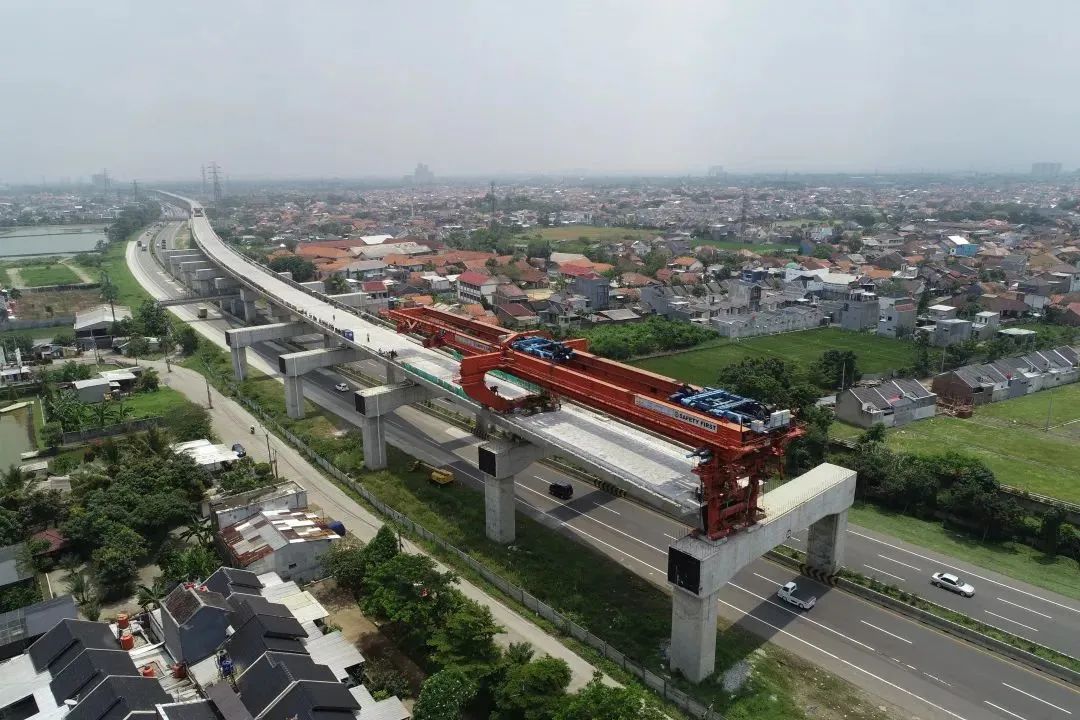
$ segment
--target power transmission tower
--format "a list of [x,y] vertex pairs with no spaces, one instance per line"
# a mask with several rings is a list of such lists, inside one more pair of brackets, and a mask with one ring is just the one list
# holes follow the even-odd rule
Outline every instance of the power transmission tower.
[[213,200],[216,202],[221,200],[223,196],[220,173],[222,168],[214,161],[212,161],[209,166],[211,178],[213,194]]
[[496,204],[495,185],[494,181],[491,181],[490,186],[490,194],[491,216],[491,226],[493,230],[496,223],[495,215],[496,211]]
[[206,168],[205,164],[201,166],[202,176],[202,196],[205,197],[207,193],[207,187]]
[[132,190],[133,198],[139,198],[139,191],[138,184],[137,180],[132,180]]

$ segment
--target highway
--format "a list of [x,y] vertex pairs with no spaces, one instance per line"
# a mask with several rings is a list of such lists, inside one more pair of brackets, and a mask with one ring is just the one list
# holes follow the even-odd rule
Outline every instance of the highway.
[[[720,594],[722,616],[922,718],[935,717],[968,720],[987,718],[1034,720],[1080,716],[1079,691],[846,594],[800,577],[799,582],[820,596],[812,612],[803,614],[774,599],[777,585],[795,576],[787,569],[762,559],[747,568]],[[666,590],[665,571],[667,544],[687,529],[667,517],[536,464],[518,477],[518,501],[522,511],[594,548]],[[387,441],[433,464],[452,464],[463,483],[479,487],[475,441],[468,433],[409,407],[384,420]],[[916,560],[911,549],[851,527],[846,549],[848,564],[854,567],[868,562],[876,568],[888,562],[878,554],[906,563],[911,576],[895,573],[911,583],[934,568],[920,566],[940,560]],[[326,369],[305,377],[305,397],[350,422],[356,422],[350,393],[339,393],[332,388],[342,377]],[[183,292],[166,278],[149,254],[129,248],[128,260],[140,281],[158,298],[175,297]],[[191,308],[173,308],[219,345],[223,345],[223,330],[230,325],[220,317],[199,321]],[[281,346],[253,347],[251,364],[276,377],[276,355],[288,348]],[[546,494],[547,484],[555,480],[574,484],[575,498],[565,503]],[[1022,587],[1010,582],[1008,595],[1003,587],[1000,598],[1024,597],[1028,608],[1038,609]],[[995,594],[989,581],[978,581],[976,599]],[[1076,610],[1060,608],[1044,614],[1053,618]]]

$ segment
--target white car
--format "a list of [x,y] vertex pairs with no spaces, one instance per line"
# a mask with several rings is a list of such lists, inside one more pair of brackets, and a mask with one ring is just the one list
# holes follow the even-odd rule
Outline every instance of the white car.
[[347,392],[351,389],[346,383],[342,382],[335,385],[335,389],[340,392]]
[[949,573],[935,572],[931,578],[931,584],[937,587],[943,588],[969,598],[974,595],[975,591],[973,586],[965,582],[957,576]]

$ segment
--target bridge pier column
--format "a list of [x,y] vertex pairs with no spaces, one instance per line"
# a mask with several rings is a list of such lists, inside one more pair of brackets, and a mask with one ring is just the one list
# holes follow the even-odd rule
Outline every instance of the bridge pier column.
[[362,434],[364,465],[368,470],[380,470],[387,468],[387,455],[386,444],[381,421],[381,416],[364,417],[362,428]]
[[825,516],[809,526],[806,555],[806,562],[809,567],[829,575],[836,573],[842,566],[848,516],[848,512],[845,508],[842,512]]
[[287,376],[284,378],[286,407],[288,417],[295,419],[303,419],[305,415],[303,389],[303,382],[301,374],[293,376]]
[[491,429],[493,424],[491,411],[486,409],[480,409],[474,414],[475,422],[473,433],[476,437],[483,439],[488,439],[491,434]]
[[230,347],[234,377],[238,382],[246,379],[248,367],[247,350],[246,346]]
[[388,364],[384,366],[385,368],[385,376],[387,385],[394,385],[400,383],[403,379],[400,369],[396,365]]
[[252,323],[256,320],[256,308],[255,301],[257,298],[257,292],[242,287],[240,290],[240,302],[242,306],[242,316],[245,322]]
[[328,349],[333,348],[337,344],[337,340],[333,334],[323,333],[323,348]]
[[381,421],[382,416],[393,411],[399,407],[428,399],[430,393],[424,388],[409,382],[394,384],[359,390],[354,393],[354,404],[357,411],[365,417],[362,426],[362,436],[365,467],[370,470],[377,470],[385,468],[387,464],[387,455],[384,431]]
[[545,455],[544,449],[527,443],[517,443],[501,440],[491,440],[478,448],[479,468],[482,472],[485,485],[485,525],[488,538],[499,543],[512,543],[516,537],[514,476]]
[[700,682],[711,676],[715,669],[715,657],[719,590],[701,596],[675,586],[672,598],[672,625],[671,644],[669,648],[669,669],[681,671],[690,681]]

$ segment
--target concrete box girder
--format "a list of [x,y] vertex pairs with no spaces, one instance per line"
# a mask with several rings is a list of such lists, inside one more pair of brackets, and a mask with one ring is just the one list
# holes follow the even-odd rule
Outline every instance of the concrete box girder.
[[359,390],[354,393],[354,401],[357,412],[366,417],[377,417],[393,411],[402,406],[425,401],[430,398],[430,393],[423,387],[410,382],[403,382],[392,385],[385,385]]
[[311,327],[305,323],[295,322],[288,322],[229,329],[225,330],[226,344],[230,347],[246,347],[256,343],[293,337],[312,333]]
[[279,356],[279,371],[288,377],[298,376],[322,367],[329,367],[362,360],[366,356],[354,348],[344,347],[343,348],[317,349],[284,354]]

